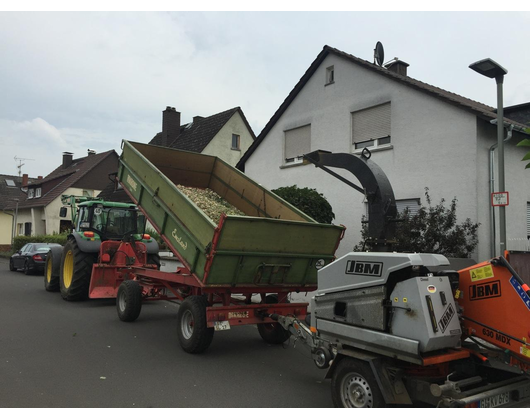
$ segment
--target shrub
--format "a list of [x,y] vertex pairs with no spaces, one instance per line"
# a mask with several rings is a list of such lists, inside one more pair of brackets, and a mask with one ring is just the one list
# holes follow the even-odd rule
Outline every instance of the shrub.
[[23,235],[15,237],[13,243],[13,252],[19,250],[28,243],[57,243],[63,245],[67,242],[67,233],[62,234],[46,235],[24,236]]
[[301,211],[320,223],[330,224],[335,217],[332,207],[323,195],[314,189],[306,188],[299,188],[295,185],[288,187],[282,187],[271,191],[276,194],[294,206]]

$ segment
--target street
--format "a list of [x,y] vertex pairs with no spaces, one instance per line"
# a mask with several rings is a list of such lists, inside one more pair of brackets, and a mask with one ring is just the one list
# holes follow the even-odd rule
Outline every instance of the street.
[[62,301],[60,293],[45,292],[42,274],[26,276],[21,272],[9,272],[8,259],[0,259],[0,407],[105,407],[327,407],[332,407],[329,380],[324,380],[325,371],[315,368],[307,349],[300,346],[286,348],[266,344],[260,337],[255,326],[243,326],[215,334],[212,345],[205,353],[198,355],[186,354],[179,346],[176,333],[177,303],[151,302],[144,305],[139,319],[131,324],[118,320],[114,300],[95,300],[80,302]]

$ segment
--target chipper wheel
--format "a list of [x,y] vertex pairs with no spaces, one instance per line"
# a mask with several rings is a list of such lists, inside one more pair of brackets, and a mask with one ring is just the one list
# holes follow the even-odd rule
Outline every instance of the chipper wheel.
[[116,303],[119,319],[125,322],[133,322],[139,317],[142,305],[142,287],[138,282],[131,280],[127,280],[122,283],[118,289]]
[[379,408],[385,406],[385,402],[375,377],[368,363],[347,357],[339,360],[332,376],[331,385],[332,400],[335,407],[344,408]]
[[213,339],[214,329],[207,327],[206,313],[207,301],[204,296],[188,296],[180,306],[177,316],[177,322],[178,326],[177,331],[179,342],[184,351],[191,353],[200,353],[206,350],[210,345]]
[[75,301],[87,299],[92,271],[92,266],[96,261],[97,255],[82,252],[79,248],[75,240],[69,239],[63,249],[60,273],[60,289],[62,298],[69,301]]
[[62,247],[51,247],[47,254],[45,265],[44,274],[44,282],[45,290],[50,291],[58,291],[60,288],[60,272],[62,252]]

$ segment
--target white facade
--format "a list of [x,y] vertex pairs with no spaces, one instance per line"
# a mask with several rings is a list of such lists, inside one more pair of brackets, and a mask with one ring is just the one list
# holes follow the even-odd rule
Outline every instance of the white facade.
[[[365,212],[364,196],[312,165],[285,164],[285,131],[311,125],[311,151],[320,149],[335,152],[359,153],[352,144],[352,113],[390,102],[391,142],[373,149],[371,159],[381,167],[391,182],[397,200],[418,198],[426,205],[424,194],[427,186],[434,205],[444,198],[448,204],[455,196],[458,200],[457,213],[460,223],[467,218],[480,223],[478,248],[473,258],[482,260],[490,257],[490,240],[489,147],[496,143],[496,128],[468,111],[358,65],[330,52],[245,163],[245,173],[269,189],[296,184],[300,187],[314,188],[328,199],[336,216],[334,223],[346,225],[347,231],[336,256],[342,256],[360,242],[361,219]],[[511,250],[525,250],[529,247],[526,238],[526,218],[527,204],[530,200],[530,170],[525,171],[521,161],[524,151],[514,146],[523,136],[516,133],[505,149],[506,184],[510,194],[510,204],[507,209],[507,248]],[[327,69],[334,66],[334,83],[327,83]],[[336,171],[358,185],[358,181],[346,171]]]

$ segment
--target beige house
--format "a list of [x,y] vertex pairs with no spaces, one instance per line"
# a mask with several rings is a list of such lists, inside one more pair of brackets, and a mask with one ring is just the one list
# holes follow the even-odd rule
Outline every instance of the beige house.
[[[74,160],[72,153],[63,153],[63,163],[47,176],[29,182],[24,179],[21,186],[27,191],[19,202],[16,220],[15,235],[25,235],[29,236],[58,233],[71,229],[71,216],[69,210],[66,217],[60,217],[59,213],[62,206],[61,195],[79,195],[96,197],[108,184],[109,174],[117,171],[118,165],[118,154],[113,150],[97,154],[89,149],[88,155]],[[16,206],[12,203],[6,207],[12,213]]]
[[21,190],[24,180],[33,182],[38,180],[33,178],[29,179],[26,174],[22,177],[9,175],[0,175],[0,251],[9,251],[11,247],[12,238],[14,230],[14,225],[15,215],[17,212],[17,203],[19,204],[25,200],[26,194]]
[[151,144],[216,156],[233,166],[235,166],[256,138],[242,110],[238,107],[207,117],[195,116],[192,122],[181,125],[181,114],[172,107],[168,107],[163,111],[162,132],[158,133],[148,144]]

